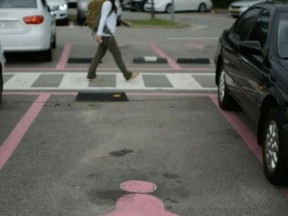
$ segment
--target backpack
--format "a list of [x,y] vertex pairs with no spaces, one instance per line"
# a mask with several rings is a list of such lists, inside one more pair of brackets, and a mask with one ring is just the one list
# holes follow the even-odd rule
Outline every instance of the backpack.
[[86,18],[86,23],[89,28],[93,31],[97,31],[100,19],[101,9],[102,5],[105,0],[90,0],[88,4],[88,10]]

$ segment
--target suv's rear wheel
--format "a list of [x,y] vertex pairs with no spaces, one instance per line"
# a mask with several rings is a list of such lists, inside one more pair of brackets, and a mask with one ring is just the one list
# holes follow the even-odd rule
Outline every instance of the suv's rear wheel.
[[262,134],[261,144],[263,149],[263,157],[264,171],[265,175],[269,181],[273,184],[278,185],[287,184],[287,169],[285,165],[285,157],[283,149],[284,147],[284,142],[288,141],[283,139],[283,121],[281,117],[280,111],[277,107],[269,111],[265,118],[264,123]]

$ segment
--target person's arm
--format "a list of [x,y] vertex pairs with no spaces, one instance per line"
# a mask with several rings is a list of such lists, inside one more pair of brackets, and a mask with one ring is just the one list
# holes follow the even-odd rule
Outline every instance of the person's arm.
[[96,36],[96,41],[99,42],[102,40],[103,30],[105,25],[110,12],[112,8],[112,5],[110,1],[104,1],[102,6],[101,9],[101,15],[99,23],[98,30]]

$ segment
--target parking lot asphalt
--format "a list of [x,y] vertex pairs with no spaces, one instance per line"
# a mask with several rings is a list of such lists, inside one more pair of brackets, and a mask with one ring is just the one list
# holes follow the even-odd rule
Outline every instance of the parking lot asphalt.
[[[83,215],[105,215],[114,210],[117,199],[128,194],[119,188],[120,183],[131,180],[141,180],[151,182],[157,185],[157,189],[152,195],[163,201],[165,209],[178,215],[217,215],[275,215],[287,215],[287,203],[286,190],[274,187],[268,183],[263,176],[261,164],[245,144],[245,137],[250,137],[240,128],[238,132],[229,123],[214,104],[216,95],[178,94],[161,94],[149,95],[132,93],[128,94],[129,102],[75,102],[76,93],[45,93],[21,95],[13,93],[1,111],[1,121],[4,115],[16,125],[4,129],[2,123],[0,128],[6,138],[0,149],[1,160],[0,191],[1,215]],[[232,124],[239,117],[231,112],[229,118]]]
[[[111,55],[106,55],[98,71],[103,80],[90,85],[85,79],[88,63],[68,63],[69,58],[89,58],[94,53],[96,46],[90,44],[92,40],[88,32],[78,26],[58,26],[58,45],[54,53],[54,61],[47,63],[25,60],[8,61],[4,76],[4,89],[3,102],[0,113],[0,216],[17,215],[80,216],[116,216],[129,210],[136,215],[177,215],[181,216],[202,215],[260,215],[287,215],[287,188],[275,187],[267,182],[262,171],[261,149],[256,142],[256,127],[241,111],[223,112],[218,107],[213,71],[214,64],[185,64],[177,63],[178,57],[203,57],[212,60],[217,44],[217,39],[222,30],[234,21],[229,17],[217,14],[196,14],[192,15],[178,14],[181,19],[195,23],[203,27],[199,29],[187,28],[175,31],[171,29],[137,29],[120,27],[117,36],[124,60],[129,68],[142,72],[139,78],[130,83],[124,83]],[[124,93],[129,101],[82,101],[76,100],[79,93],[87,90],[91,93]],[[124,181],[139,180],[154,184],[152,192],[139,194],[125,191],[119,187]],[[165,64],[134,64],[132,59],[140,56],[160,56],[170,60]]]

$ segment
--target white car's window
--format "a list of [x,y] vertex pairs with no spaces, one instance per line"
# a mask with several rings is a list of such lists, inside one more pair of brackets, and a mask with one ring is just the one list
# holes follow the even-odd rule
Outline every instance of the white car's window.
[[280,18],[278,26],[277,37],[278,41],[277,42],[278,52],[281,58],[288,58],[288,13],[281,13],[280,16]]
[[37,8],[37,4],[36,0],[0,0],[0,8]]

